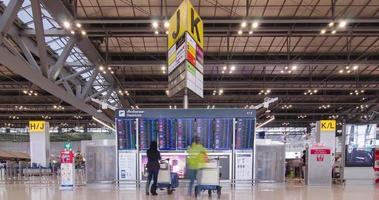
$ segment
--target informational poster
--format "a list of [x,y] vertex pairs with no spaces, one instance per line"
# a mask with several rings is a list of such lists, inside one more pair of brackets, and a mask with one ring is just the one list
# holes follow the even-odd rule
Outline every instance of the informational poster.
[[74,170],[74,153],[73,151],[69,151],[63,150],[65,151],[61,151],[60,157],[61,163],[61,187],[60,185],[61,190],[72,190],[74,186],[75,175]]
[[252,153],[236,153],[235,170],[235,179],[238,180],[252,180],[253,176],[253,157]]
[[136,163],[137,161],[136,154],[135,152],[131,152],[119,151],[119,168],[118,166],[119,172],[119,180],[121,181],[132,180],[130,181],[136,180],[137,170]]

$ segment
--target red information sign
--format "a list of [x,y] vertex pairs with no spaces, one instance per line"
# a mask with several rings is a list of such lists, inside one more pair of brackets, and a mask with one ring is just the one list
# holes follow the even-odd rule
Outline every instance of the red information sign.
[[61,151],[60,157],[61,161],[61,163],[73,163],[74,159],[74,155],[73,151]]
[[331,154],[331,150],[329,149],[311,149],[311,152],[309,153],[314,154]]
[[195,66],[196,64],[196,58],[195,58],[193,54],[192,56],[192,54],[189,50],[187,53],[187,59],[191,64]]

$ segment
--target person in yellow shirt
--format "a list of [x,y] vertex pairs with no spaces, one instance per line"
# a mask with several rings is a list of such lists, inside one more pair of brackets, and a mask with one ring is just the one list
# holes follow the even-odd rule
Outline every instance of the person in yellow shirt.
[[188,170],[188,176],[190,180],[190,182],[188,190],[188,195],[191,195],[195,179],[196,179],[197,173],[199,169],[203,168],[207,159],[207,150],[200,142],[200,138],[196,135],[191,145],[188,150],[188,158],[187,160],[189,169]]

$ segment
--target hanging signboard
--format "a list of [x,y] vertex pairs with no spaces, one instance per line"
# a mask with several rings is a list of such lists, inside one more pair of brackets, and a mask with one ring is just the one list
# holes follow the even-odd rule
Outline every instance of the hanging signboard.
[[187,87],[189,89],[199,96],[203,98],[203,67],[204,63],[203,54],[203,23],[201,19],[191,3],[187,0],[185,0],[179,7],[169,21],[168,40],[168,62],[169,90],[168,95],[173,96]]

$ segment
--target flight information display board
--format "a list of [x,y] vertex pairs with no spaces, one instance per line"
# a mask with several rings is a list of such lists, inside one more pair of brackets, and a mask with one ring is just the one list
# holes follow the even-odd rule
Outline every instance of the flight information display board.
[[136,129],[134,120],[130,119],[117,119],[116,121],[117,131],[118,149],[121,150],[131,150],[136,149]]
[[177,121],[177,130],[176,128],[177,134],[177,149],[187,149],[187,147],[191,144],[193,135],[194,123],[194,119],[192,118],[178,118]]
[[230,149],[231,147],[232,142],[233,126],[233,119],[231,118],[216,118],[214,121],[214,127],[215,125],[214,134],[214,149]]
[[206,148],[211,149],[215,148],[214,147],[214,134],[213,128],[214,130],[213,123],[213,119],[205,118],[199,118],[197,119],[196,120],[196,136],[200,137],[201,144]]
[[158,137],[158,141],[159,149],[162,150],[175,150],[176,148],[176,120],[172,119],[157,119],[156,123],[157,125]]
[[254,132],[255,124],[255,120],[254,120],[250,118],[238,118],[237,121],[236,125],[235,144],[236,149],[253,149]]
[[151,142],[152,141],[157,141],[157,130],[156,121],[155,119],[151,119],[146,118],[142,119],[139,119],[139,125],[138,123],[139,129],[139,145],[140,149],[144,150],[148,149]]

